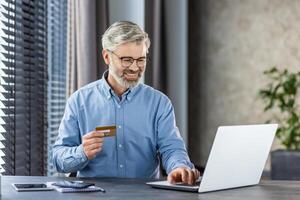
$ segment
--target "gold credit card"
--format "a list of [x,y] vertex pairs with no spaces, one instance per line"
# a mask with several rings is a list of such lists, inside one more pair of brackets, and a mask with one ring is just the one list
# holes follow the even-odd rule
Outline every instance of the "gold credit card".
[[105,134],[104,135],[103,137],[111,137],[116,135],[116,126],[102,126],[100,127],[101,126],[95,128],[96,131],[100,131]]

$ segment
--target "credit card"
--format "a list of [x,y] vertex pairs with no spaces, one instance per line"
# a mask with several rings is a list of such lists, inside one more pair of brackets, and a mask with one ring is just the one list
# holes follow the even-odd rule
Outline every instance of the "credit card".
[[95,128],[96,131],[102,131],[100,132],[104,133],[104,137],[111,137],[116,135],[116,126],[102,126],[100,127],[101,126]]

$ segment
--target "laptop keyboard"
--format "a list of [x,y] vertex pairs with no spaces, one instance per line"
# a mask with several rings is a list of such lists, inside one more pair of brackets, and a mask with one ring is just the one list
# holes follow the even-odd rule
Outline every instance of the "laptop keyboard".
[[175,183],[175,185],[186,186],[199,186],[200,181],[201,183],[202,176],[200,177],[196,180],[195,184],[191,185],[181,182]]

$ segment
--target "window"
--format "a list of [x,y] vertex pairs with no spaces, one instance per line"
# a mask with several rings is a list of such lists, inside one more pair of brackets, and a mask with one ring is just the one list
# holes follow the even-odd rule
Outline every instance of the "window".
[[48,166],[47,175],[53,175],[55,171],[54,170],[51,157],[52,151],[52,147],[55,141],[58,134],[58,130],[61,119],[63,115],[66,101],[66,68],[67,36],[67,0],[48,0],[48,80],[49,78],[48,85],[48,139],[47,143],[48,149]]

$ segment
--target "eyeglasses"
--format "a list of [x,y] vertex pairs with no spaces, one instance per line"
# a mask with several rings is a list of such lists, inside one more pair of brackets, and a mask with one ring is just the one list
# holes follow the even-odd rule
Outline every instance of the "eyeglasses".
[[145,66],[147,61],[146,57],[142,57],[135,59],[131,57],[121,57],[112,51],[108,51],[110,52],[115,55],[115,56],[121,60],[121,63],[122,67],[127,68],[131,66],[134,62],[135,61],[136,61],[136,65],[139,67],[143,67]]

